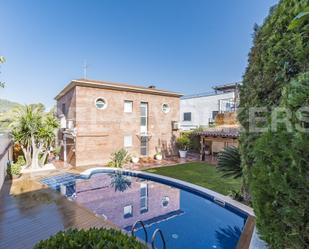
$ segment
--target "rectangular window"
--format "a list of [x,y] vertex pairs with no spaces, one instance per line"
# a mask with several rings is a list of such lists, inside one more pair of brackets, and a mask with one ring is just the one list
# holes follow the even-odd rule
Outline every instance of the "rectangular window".
[[124,209],[123,213],[124,217],[124,218],[128,218],[133,216],[133,209],[132,205],[127,205],[129,206],[125,206]]
[[141,140],[140,152],[142,156],[147,156],[148,154],[148,141],[146,136],[142,136],[140,140]]
[[147,183],[141,183],[140,188],[140,212],[143,213],[147,212],[148,210],[148,187]]
[[184,113],[183,114],[183,121],[191,121],[191,112],[186,112]]
[[127,113],[132,113],[133,111],[133,101],[125,100],[124,103],[124,112]]
[[62,103],[62,114],[64,114],[65,116],[66,112],[66,107],[65,103]]
[[148,103],[144,102],[141,102],[140,105],[140,132],[143,133],[147,133],[148,127],[147,129],[148,123]]
[[219,105],[220,113],[231,112],[235,111],[235,102],[233,98],[229,98],[231,99],[223,99],[219,100]]
[[220,112],[217,111],[213,111],[212,114],[212,119],[215,120],[216,115]]
[[131,135],[128,135],[124,136],[124,147],[132,147],[133,142],[132,141],[132,136]]

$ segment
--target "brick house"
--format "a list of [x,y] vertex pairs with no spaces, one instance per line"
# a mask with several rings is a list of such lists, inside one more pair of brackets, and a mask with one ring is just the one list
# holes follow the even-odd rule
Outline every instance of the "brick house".
[[122,148],[127,149],[131,155],[142,157],[153,157],[157,152],[161,152],[164,156],[175,154],[175,140],[178,134],[179,108],[181,95],[173,92],[157,89],[153,86],[147,87],[134,86],[130,85],[84,79],[80,79],[71,81],[55,98],[57,102],[57,114],[61,122],[61,128],[59,136],[59,140],[62,148],[61,159],[75,166],[92,165],[102,165],[109,161],[111,153]]

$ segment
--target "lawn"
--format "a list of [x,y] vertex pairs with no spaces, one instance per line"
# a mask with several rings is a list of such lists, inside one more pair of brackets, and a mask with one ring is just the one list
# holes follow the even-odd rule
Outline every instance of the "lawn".
[[216,170],[215,166],[204,163],[184,163],[186,164],[149,169],[145,171],[174,178],[175,178],[189,182],[212,190],[220,193],[226,195],[228,194],[230,190],[239,190],[241,185],[240,179],[227,178],[223,178],[220,173]]

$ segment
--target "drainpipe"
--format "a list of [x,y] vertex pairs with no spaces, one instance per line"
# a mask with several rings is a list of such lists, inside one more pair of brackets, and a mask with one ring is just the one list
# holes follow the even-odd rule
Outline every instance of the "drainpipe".
[[64,150],[64,161],[66,164],[67,160],[67,148],[66,139],[66,135],[64,134],[63,140],[64,144],[63,142]]

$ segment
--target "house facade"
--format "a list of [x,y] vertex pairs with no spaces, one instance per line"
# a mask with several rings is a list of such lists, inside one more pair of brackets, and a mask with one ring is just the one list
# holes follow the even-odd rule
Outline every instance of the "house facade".
[[59,136],[59,140],[62,148],[61,159],[75,166],[92,165],[101,165],[108,162],[112,153],[122,148],[127,149],[131,155],[142,157],[151,157],[160,151],[164,155],[175,154],[175,140],[178,134],[179,108],[181,94],[157,89],[153,86],[148,87],[144,87],[100,81],[81,79],[72,81],[56,96],[57,104],[57,114],[61,122],[61,130]]
[[237,111],[236,110],[238,99],[238,87],[240,84],[240,82],[213,87],[214,91],[211,93],[205,93],[185,96],[181,97],[180,106],[180,128],[183,130],[191,130],[196,128],[201,127],[205,128],[213,125],[218,114],[233,112]]

